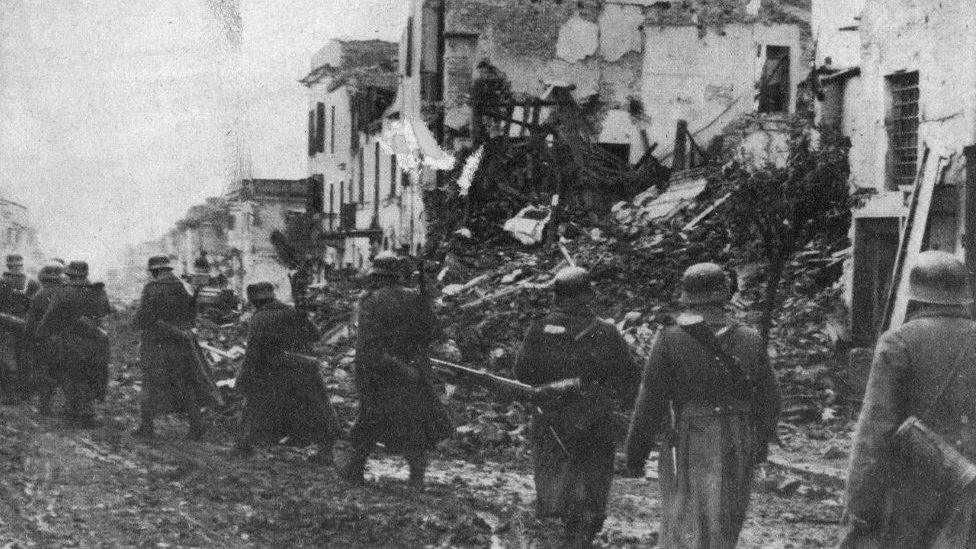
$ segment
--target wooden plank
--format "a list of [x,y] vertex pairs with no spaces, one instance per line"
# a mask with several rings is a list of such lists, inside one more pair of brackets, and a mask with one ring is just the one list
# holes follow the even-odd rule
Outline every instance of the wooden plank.
[[[964,249],[965,263],[970,274],[970,291],[976,290],[976,144],[964,148],[964,152],[966,171],[966,181],[964,195],[964,210],[965,219],[964,232],[962,240]],[[976,311],[975,304],[970,312]]]
[[909,274],[922,248],[929,224],[929,216],[934,188],[941,179],[948,165],[945,157],[927,151],[922,178],[912,200],[915,211],[910,213],[906,229],[903,233],[901,251],[899,255],[900,268],[896,263],[897,276],[892,285],[896,290],[893,297],[890,317],[886,314],[888,322],[884,330],[898,328],[905,320],[909,298]]

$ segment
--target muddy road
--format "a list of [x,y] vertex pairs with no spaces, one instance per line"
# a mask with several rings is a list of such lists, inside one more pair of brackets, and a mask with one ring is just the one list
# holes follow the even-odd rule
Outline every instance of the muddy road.
[[[141,383],[131,331],[109,330],[115,342],[112,380],[106,402],[97,405],[101,424],[93,429],[70,429],[61,418],[42,418],[32,406],[0,406],[0,547],[415,547],[558,547],[559,525],[534,519],[531,456],[526,446],[519,444],[504,456],[459,458],[457,451],[446,450],[433,457],[424,494],[408,490],[406,464],[398,458],[380,453],[369,464],[366,487],[348,487],[337,480],[334,469],[308,460],[310,449],[281,445],[260,450],[249,459],[232,452],[236,422],[231,415],[217,415],[205,441],[185,440],[186,423],[175,417],[157,422],[157,439],[146,441],[130,436],[137,423]],[[839,487],[806,482],[776,470],[761,471],[740,547],[832,547],[838,542],[842,495]],[[656,543],[660,506],[657,480],[615,477],[608,519],[597,544],[606,547],[653,547]],[[798,448],[822,448],[822,440]],[[341,463],[345,449],[340,443],[336,455]]]

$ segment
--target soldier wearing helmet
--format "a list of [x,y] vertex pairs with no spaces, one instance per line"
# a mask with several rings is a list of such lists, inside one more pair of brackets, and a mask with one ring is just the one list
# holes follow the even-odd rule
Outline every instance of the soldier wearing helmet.
[[453,432],[448,413],[436,395],[428,361],[428,346],[436,334],[436,324],[432,304],[420,292],[403,286],[401,259],[392,252],[381,252],[374,257],[369,273],[371,287],[361,298],[358,305],[358,335],[356,346],[355,380],[360,396],[358,416],[349,434],[353,452],[341,470],[345,481],[362,484],[366,460],[377,442],[382,443],[388,450],[403,454],[409,464],[409,482],[414,489],[423,489],[428,452]]
[[650,350],[627,438],[628,469],[633,476],[642,476],[646,460],[660,433],[666,435],[660,445],[659,469],[663,512],[660,543],[662,548],[706,547],[735,547],[749,504],[754,466],[765,459],[769,441],[774,440],[780,397],[763,340],[755,329],[731,322],[724,309],[731,296],[729,279],[720,266],[708,262],[690,266],[682,277],[680,302],[685,308],[676,325],[664,327],[657,335]]
[[524,339],[514,370],[516,377],[525,383],[539,387],[575,377],[580,380],[579,390],[555,393],[541,402],[533,417],[531,434],[535,470],[536,504],[539,517],[558,517],[564,521],[566,538],[563,547],[589,547],[603,525],[614,460],[613,415],[615,397],[632,398],[639,381],[639,370],[633,361],[627,344],[615,327],[595,316],[589,307],[594,295],[589,274],[584,268],[570,267],[562,270],[554,277],[554,306],[544,318],[531,324]]
[[25,337],[29,341],[35,358],[33,366],[32,384],[34,389],[38,394],[38,403],[39,411],[44,415],[51,415],[51,401],[56,388],[56,369],[57,363],[56,350],[48,339],[41,339],[34,336],[37,326],[47,311],[53,297],[63,284],[64,265],[53,262],[41,268],[38,277],[41,289],[31,298],[25,325]]
[[[65,396],[65,415],[70,422],[78,426],[94,425],[95,417],[93,401],[104,398],[108,381],[109,343],[107,335],[100,327],[100,320],[112,311],[102,283],[91,283],[88,278],[89,267],[86,261],[71,261],[65,270],[68,282],[51,287],[50,300],[31,335],[49,345],[55,358],[53,367],[55,380]],[[44,408],[49,401],[41,403]]]
[[909,310],[906,323],[883,334],[878,342],[856,431],[848,482],[848,498],[845,516],[848,532],[842,547],[971,547],[976,535],[973,525],[971,504],[956,511],[950,495],[913,472],[911,465],[901,458],[891,442],[896,429],[909,417],[924,418],[926,426],[970,460],[976,460],[976,362],[976,323],[970,317],[969,307],[973,301],[966,267],[952,255],[942,251],[927,251],[918,255],[909,277]]
[[[4,329],[0,334],[0,390],[4,399],[12,403],[19,403],[29,398],[30,392],[29,374],[32,369],[33,353],[20,334]],[[17,253],[6,256],[7,270],[0,275],[0,311],[24,319],[27,312],[30,300],[40,288],[39,283],[25,274],[23,257]]]

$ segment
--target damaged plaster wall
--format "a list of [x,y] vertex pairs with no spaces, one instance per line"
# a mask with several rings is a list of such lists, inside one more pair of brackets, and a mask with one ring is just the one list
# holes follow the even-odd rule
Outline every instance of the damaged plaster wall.
[[[476,60],[487,59],[508,77],[515,96],[541,96],[551,84],[574,85],[573,94],[579,102],[598,94],[601,100],[601,113],[596,121],[600,141],[630,145],[632,161],[640,157],[639,121],[632,120],[628,111],[629,97],[639,97],[641,87],[643,24],[647,7],[587,2],[581,10],[575,2],[560,5],[550,2],[534,4],[512,0],[461,0],[451,3],[446,24],[448,32],[473,34],[479,36],[474,55]],[[449,111],[445,114],[448,119],[458,118]]]
[[861,52],[862,92],[856,109],[851,154],[852,180],[858,186],[872,189],[881,194],[889,192],[886,188],[886,161],[888,150],[886,120],[889,98],[886,77],[903,72],[919,71],[919,141],[949,152],[960,152],[962,147],[973,143],[976,108],[976,63],[972,56],[960,56],[958,52],[972,52],[976,46],[976,17],[968,0],[899,0],[893,1],[867,0],[861,22]]
[[[805,22],[777,9],[788,2],[770,0],[749,3],[743,0],[701,1],[677,3],[642,2],[624,3],[598,2],[530,3],[514,0],[455,0],[450,3],[446,22],[447,32],[477,35],[474,58],[490,60],[509,80],[515,95],[540,96],[551,82],[573,85],[577,101],[599,94],[602,107],[596,121],[600,142],[630,144],[632,162],[644,153],[639,131],[647,129],[651,143],[659,143],[658,155],[672,149],[676,121],[682,118],[689,120],[692,131],[701,130],[703,144],[739,115],[755,110],[758,45],[778,45],[791,47],[790,83],[794,87],[804,76],[810,31],[803,28]],[[446,116],[455,128],[462,116],[460,107],[448,107]],[[630,110],[633,101],[643,102],[643,113],[633,117]],[[791,7],[795,11],[809,10],[809,3]],[[795,90],[789,102],[795,105]]]
[[[788,46],[791,52],[790,82],[796,84],[804,75],[799,53],[802,49],[800,28],[795,25],[758,25],[737,23],[724,26],[723,34],[711,33],[701,38],[696,27],[652,27],[647,29],[643,76],[644,82],[642,96],[650,121],[648,131],[650,142],[659,142],[662,152],[670,152],[673,148],[677,120],[683,119],[689,121],[689,129],[701,146],[705,146],[729,124],[742,115],[755,111],[755,97],[758,78],[757,53],[763,46]],[[795,88],[791,93],[791,105],[795,104]]]

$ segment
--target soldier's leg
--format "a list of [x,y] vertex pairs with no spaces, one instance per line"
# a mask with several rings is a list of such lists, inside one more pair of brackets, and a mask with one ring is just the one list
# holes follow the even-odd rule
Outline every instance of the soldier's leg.
[[202,440],[206,432],[206,426],[204,416],[199,406],[194,403],[190,403],[187,407],[187,414],[189,425],[188,438],[192,440]]
[[426,452],[421,450],[406,451],[404,455],[408,463],[409,469],[409,485],[414,489],[422,490],[424,486],[425,476],[428,461]]
[[360,404],[359,416],[349,433],[349,440],[351,447],[347,461],[340,470],[340,476],[344,481],[355,484],[363,484],[365,468],[369,454],[375,443],[373,436],[373,429],[369,424],[369,418]]
[[140,420],[140,426],[133,432],[133,436],[140,438],[152,438],[154,435],[154,415],[147,397],[144,395],[141,405]]
[[253,445],[256,438],[256,429],[254,413],[254,404],[248,396],[243,407],[241,414],[238,437],[235,445],[235,449],[241,456],[248,457],[252,456],[254,452]]

